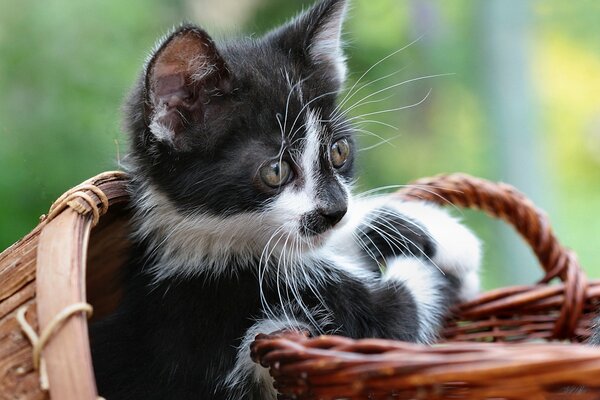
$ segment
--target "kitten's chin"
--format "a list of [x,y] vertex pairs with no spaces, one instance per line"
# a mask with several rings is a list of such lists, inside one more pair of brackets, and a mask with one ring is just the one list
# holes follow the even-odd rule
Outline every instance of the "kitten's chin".
[[[346,223],[346,219],[321,233],[315,233],[307,234],[301,230],[296,234],[290,233],[280,233],[277,239],[271,238],[270,242],[275,242],[274,248],[276,253],[289,252],[295,253],[300,255],[314,252],[320,250],[325,247],[334,233],[342,228]],[[295,238],[292,240],[286,240],[285,238],[291,236]]]
[[329,239],[335,231],[339,230],[345,223],[341,223],[329,229],[324,232],[318,234],[308,235],[300,235],[300,239],[301,251],[304,253],[309,252],[320,249],[325,246]]

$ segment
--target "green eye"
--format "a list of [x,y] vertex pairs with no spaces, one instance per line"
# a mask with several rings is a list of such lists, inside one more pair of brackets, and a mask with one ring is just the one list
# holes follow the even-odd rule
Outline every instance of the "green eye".
[[338,168],[342,167],[346,162],[350,154],[350,145],[347,139],[343,138],[335,142],[331,145],[330,152],[330,157],[333,167]]
[[291,169],[289,163],[283,160],[281,161],[276,161],[264,166],[260,170],[260,176],[263,182],[267,185],[274,188],[280,187],[288,182],[291,173]]

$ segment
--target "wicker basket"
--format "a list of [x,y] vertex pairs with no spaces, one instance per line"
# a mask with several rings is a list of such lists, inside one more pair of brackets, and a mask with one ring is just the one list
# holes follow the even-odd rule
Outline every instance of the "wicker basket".
[[[456,310],[456,317],[448,322],[445,331],[446,343],[430,347],[383,340],[354,340],[334,336],[311,338],[296,334],[260,335],[252,346],[253,358],[270,368],[283,399],[403,399],[482,398],[535,399],[555,398],[574,399],[600,398],[593,390],[600,387],[600,350],[569,342],[581,342],[587,338],[591,319],[600,297],[600,282],[587,282],[573,254],[557,243],[545,215],[511,187],[461,175],[449,175],[418,181],[414,188],[400,191],[398,196],[480,209],[513,225],[532,247],[546,273],[542,281],[536,285],[504,288],[485,293]],[[113,310],[120,298],[120,289],[114,276],[127,258],[128,246],[127,176],[117,171],[96,176],[61,196],[33,232],[0,254],[0,399],[34,399],[93,400],[97,398],[87,334],[88,303],[94,307],[94,317],[101,317]],[[584,393],[578,386],[592,388]]]

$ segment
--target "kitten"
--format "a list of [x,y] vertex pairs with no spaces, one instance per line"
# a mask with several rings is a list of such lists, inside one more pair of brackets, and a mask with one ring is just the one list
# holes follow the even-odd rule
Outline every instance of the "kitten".
[[93,357],[99,392],[108,399],[277,399],[268,371],[250,361],[249,346],[257,333],[285,329],[306,329],[313,334],[334,333],[356,338],[373,337],[432,343],[451,304],[472,297],[478,288],[479,242],[471,233],[443,211],[431,205],[382,197],[362,198],[351,195],[356,146],[350,125],[336,105],[336,96],[344,83],[346,71],[340,36],[347,5],[345,0],[323,0],[289,23],[259,38],[216,43],[199,27],[183,26],[164,39],[152,54],[126,105],[126,128],[131,137],[130,162],[134,249],[124,277],[125,296],[116,313],[90,329]]

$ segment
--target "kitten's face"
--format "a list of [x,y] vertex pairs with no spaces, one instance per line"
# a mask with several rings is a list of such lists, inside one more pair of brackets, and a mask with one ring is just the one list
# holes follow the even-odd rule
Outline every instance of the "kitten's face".
[[129,113],[127,123],[132,136],[134,168],[180,215],[223,224],[245,236],[255,231],[254,238],[245,237],[238,240],[252,240],[257,247],[276,236],[290,238],[289,245],[310,247],[319,244],[346,213],[354,161],[354,144],[350,128],[335,105],[336,96],[344,80],[345,69],[340,40],[340,33],[345,7],[343,0],[330,0],[322,2],[289,24],[258,40],[238,41],[217,46],[203,30],[193,27],[183,27],[166,39],[150,59],[142,80],[128,103]]

